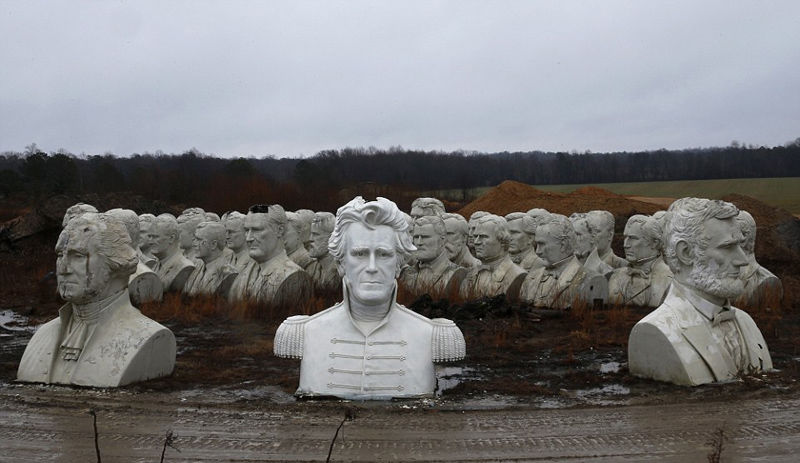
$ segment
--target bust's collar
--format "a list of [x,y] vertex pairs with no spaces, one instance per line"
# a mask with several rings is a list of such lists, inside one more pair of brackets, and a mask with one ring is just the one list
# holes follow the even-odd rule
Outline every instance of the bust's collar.
[[711,321],[721,312],[732,309],[727,301],[723,306],[718,305],[704,298],[697,289],[691,287],[676,280],[674,280],[672,284],[677,286],[682,294],[698,312],[700,312],[707,320]]

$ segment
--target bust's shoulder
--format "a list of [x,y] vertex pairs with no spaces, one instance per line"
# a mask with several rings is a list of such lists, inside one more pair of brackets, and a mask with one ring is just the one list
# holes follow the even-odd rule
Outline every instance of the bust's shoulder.
[[274,337],[273,350],[275,356],[285,358],[293,358],[302,359],[306,328],[316,326],[321,323],[324,324],[329,321],[331,317],[344,315],[343,305],[341,302],[322,311],[312,315],[296,315],[286,318],[277,329]]

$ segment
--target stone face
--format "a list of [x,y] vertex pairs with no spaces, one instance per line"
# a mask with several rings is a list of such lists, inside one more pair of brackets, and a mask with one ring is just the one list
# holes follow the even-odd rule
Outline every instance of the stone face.
[[574,254],[576,239],[572,222],[567,217],[557,214],[552,214],[536,229],[536,248],[538,256],[544,261],[545,266],[531,272],[523,282],[520,294],[520,299],[531,303],[535,306],[556,309],[567,309],[580,301],[586,303],[591,302],[584,299],[587,295],[594,298],[595,291],[584,291],[583,286],[586,274],[580,262]]
[[664,299],[668,288],[674,279],[672,273],[661,257],[662,239],[662,230],[661,226],[656,218],[639,215],[631,216],[626,225],[624,235],[624,244],[626,259],[629,263],[627,267],[615,269],[609,281],[609,301],[614,304],[653,307],[658,307]]
[[231,286],[228,297],[232,301],[251,301],[274,307],[290,307],[304,304],[311,297],[312,285],[309,275],[287,256],[283,239],[287,223],[284,210],[280,205],[264,206],[258,205],[250,208],[244,223],[247,244],[251,260],[238,275]]
[[489,214],[476,220],[473,240],[476,256],[482,261],[480,266],[470,268],[461,285],[459,293],[462,298],[469,299],[484,297],[492,297],[504,293],[509,300],[516,300],[519,294],[520,287],[526,275],[525,271],[511,260],[508,251],[510,236],[505,218]]
[[338,291],[341,286],[341,277],[338,272],[336,264],[328,249],[328,243],[330,236],[333,231],[335,222],[335,216],[327,212],[317,212],[311,226],[310,231],[311,243],[309,253],[311,260],[304,268],[311,277],[315,289],[323,291]]
[[613,268],[619,268],[627,265],[627,261],[614,254],[611,245],[614,234],[614,228],[615,222],[613,214],[607,211],[595,210],[587,213],[586,215],[589,227],[594,239],[595,248],[596,246],[600,259]]
[[465,269],[453,263],[448,259],[445,247],[446,243],[446,230],[444,222],[439,216],[421,216],[415,220],[412,235],[412,240],[417,249],[414,253],[417,261],[412,265],[404,267],[400,277],[400,285],[411,294],[417,296],[424,294],[430,294],[433,298],[448,297],[455,295],[466,273]]
[[20,363],[17,377],[18,381],[66,384],[99,387],[115,387],[171,374],[174,366],[176,349],[175,339],[170,330],[143,315],[131,305],[128,289],[128,281],[139,265],[138,256],[122,223],[111,215],[88,213],[70,220],[56,244],[57,262],[57,276],[59,295],[68,302],[59,311],[59,317],[47,323],[37,330],[27,346]]
[[480,261],[472,255],[467,245],[468,229],[468,223],[460,214],[451,213],[443,215],[446,231],[446,241],[445,248],[450,261],[461,267],[468,268],[480,265]]
[[740,270],[747,265],[747,258],[741,246],[744,237],[735,221],[738,211],[734,205],[723,201],[692,198],[682,198],[670,206],[664,232],[664,250],[666,262],[675,276],[663,304],[636,324],[630,334],[628,352],[630,372],[634,375],[683,385],[696,385],[733,379],[738,376],[772,369],[771,357],[761,332],[747,313],[730,305],[730,301],[742,294],[744,285],[740,278]]
[[209,296],[216,295],[225,296],[238,273],[234,267],[228,264],[230,258],[225,255],[226,233],[224,225],[216,221],[207,221],[199,224],[196,228],[193,243],[193,252],[196,257],[196,267],[188,279],[183,291],[190,295],[205,295]]
[[161,279],[164,291],[183,291],[186,282],[195,268],[195,263],[185,257],[181,251],[178,235],[178,227],[176,219],[171,214],[161,214],[157,218],[149,233],[150,249],[153,254],[158,260],[153,269]]
[[334,229],[329,242],[330,253],[344,273],[344,301],[316,315],[290,317],[276,330],[274,350],[276,356],[301,359],[300,380],[297,396],[332,396],[350,399],[385,399],[403,397],[431,396],[435,388],[434,362],[462,359],[465,354],[464,340],[460,330],[451,321],[442,319],[431,320],[395,303],[396,279],[406,255],[415,249],[408,236],[406,219],[394,203],[383,198],[368,203],[359,196],[338,210]]
[[736,221],[744,237],[744,241],[742,247],[747,257],[748,264],[742,268],[740,276],[744,284],[743,292],[736,303],[746,308],[759,309],[780,306],[783,296],[783,287],[779,278],[758,263],[755,256],[756,224],[751,214],[743,210],[736,216]]

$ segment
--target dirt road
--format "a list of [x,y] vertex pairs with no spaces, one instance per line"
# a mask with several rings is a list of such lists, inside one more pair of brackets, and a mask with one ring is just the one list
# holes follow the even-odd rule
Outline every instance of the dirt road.
[[161,393],[79,390],[68,388],[3,384],[0,391],[0,462],[60,461],[95,462],[90,406],[98,413],[99,443],[104,462],[158,462],[166,431],[171,428],[178,436],[174,444],[181,452],[167,448],[167,462],[294,461],[325,461],[330,442],[348,407],[355,412],[355,419],[346,423],[334,448],[332,461],[615,461],[706,461],[716,429],[724,429],[723,461],[796,461],[800,443],[800,397],[796,393],[741,401],[589,408],[545,409],[491,402],[451,403],[443,400],[383,403],[297,402],[279,390]]

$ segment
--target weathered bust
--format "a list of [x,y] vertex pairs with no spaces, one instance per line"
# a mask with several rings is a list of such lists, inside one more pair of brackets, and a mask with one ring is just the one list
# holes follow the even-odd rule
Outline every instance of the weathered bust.
[[287,308],[303,304],[311,297],[312,285],[309,275],[295,263],[289,259],[286,253],[283,238],[287,224],[285,210],[279,205],[254,205],[249,210],[244,224],[251,260],[235,280],[229,292],[229,299],[233,301],[250,301],[257,302],[273,307]]
[[139,242],[139,246],[137,253],[141,262],[149,268],[153,268],[158,260],[152,254],[150,250],[150,243],[147,238],[151,227],[152,227],[156,220],[156,216],[152,214],[147,213],[139,215],[139,235],[141,238]]
[[335,222],[335,217],[332,213],[326,212],[317,212],[311,226],[311,246],[309,254],[313,259],[306,269],[310,276],[316,289],[326,291],[334,291],[339,289],[341,284],[341,277],[338,272],[336,266],[333,256],[328,252],[328,241],[330,236],[333,231]]
[[615,220],[613,214],[608,211],[600,210],[595,210],[587,212],[587,218],[590,230],[594,239],[594,244],[597,249],[600,259],[613,268],[619,268],[627,265],[627,261],[615,255],[611,247],[614,234]]
[[311,244],[311,225],[315,217],[314,211],[307,209],[299,209],[295,212],[303,224],[301,231],[301,241],[306,250],[310,252]]
[[195,263],[186,258],[181,251],[178,235],[178,225],[175,217],[166,213],[157,216],[155,223],[151,226],[148,236],[151,251],[158,260],[153,269],[161,279],[164,291],[183,291],[186,281],[195,268]]
[[222,221],[226,231],[226,247],[231,252],[227,254],[228,264],[235,268],[238,272],[242,271],[250,260],[249,250],[246,244],[246,240],[244,228],[245,215],[236,211],[226,213]]
[[[147,266],[139,259],[136,271],[130,276],[128,286],[131,301],[137,306],[140,304],[155,301],[161,301],[163,294],[163,285],[158,275]],[[139,246],[139,231],[140,223],[139,218],[134,211],[127,209],[113,209],[106,212],[107,216],[112,217],[124,225],[130,237],[133,248],[138,250]],[[140,255],[137,252],[137,260]]]
[[201,208],[193,207],[184,210],[177,218],[180,248],[185,257],[191,259],[195,259],[193,245],[195,229],[199,223],[207,220],[205,211]]
[[488,212],[484,211],[477,211],[470,215],[468,222],[468,226],[467,245],[472,254],[476,255],[474,247],[474,232],[477,225],[478,220],[483,217],[489,214]]
[[416,248],[414,252],[415,264],[404,267],[400,276],[400,282],[403,288],[413,295],[417,296],[428,293],[435,298],[453,296],[457,291],[466,273],[465,269],[451,262],[448,258],[445,247],[446,241],[446,231],[444,221],[437,215],[419,216],[415,221],[412,234],[412,241]]
[[446,232],[446,242],[445,246],[448,258],[452,262],[461,267],[468,268],[480,265],[480,261],[472,255],[467,245],[468,229],[468,224],[465,218],[459,214],[453,213],[446,213],[442,215],[444,221]]
[[572,307],[574,303],[583,298],[581,292],[585,274],[581,265],[574,254],[576,239],[574,229],[570,220],[565,216],[558,214],[550,214],[548,220],[536,228],[536,252],[546,265],[527,275],[520,292],[520,299],[531,302],[535,307],[544,307],[556,309],[566,309]]
[[534,219],[526,213],[518,212],[514,212],[505,216],[508,225],[510,237],[509,252],[512,261],[520,266],[527,272],[532,269],[544,266],[543,261],[536,255],[534,246],[536,225]]
[[421,197],[415,199],[412,204],[410,215],[413,219],[423,216],[435,215],[436,216],[442,216],[446,212],[443,202],[437,198],[427,197]]
[[628,354],[630,372],[634,375],[682,385],[696,385],[732,379],[740,375],[772,369],[772,361],[762,334],[752,319],[746,312],[730,306],[729,301],[739,297],[744,289],[740,277],[741,269],[747,265],[747,258],[741,247],[743,237],[736,221],[738,210],[734,205],[723,201],[693,198],[682,198],[670,205],[665,231],[665,259],[674,275],[674,280],[663,303],[634,326],[629,338]]
[[600,275],[605,278],[609,278],[614,269],[600,258],[596,245],[596,238],[601,233],[593,233],[589,223],[589,217],[587,213],[573,213],[570,217],[576,236],[575,256],[583,267],[584,272],[588,275]]
[[69,207],[65,212],[65,214],[62,220],[62,228],[66,227],[66,226],[70,220],[78,216],[82,215],[86,213],[99,213],[96,207],[92,205],[83,203],[77,203],[74,205]]
[[290,317],[277,329],[273,350],[276,356],[301,359],[299,388],[295,394],[303,396],[332,396],[350,399],[385,399],[399,397],[432,396],[436,386],[434,363],[463,359],[465,355],[465,345],[462,333],[451,320],[429,319],[395,303],[396,282],[404,255],[414,250],[407,233],[405,217],[392,201],[382,198],[369,202],[357,197],[337,210],[335,229],[330,237],[329,248],[344,279],[344,301],[315,315]]
[[41,326],[27,345],[19,366],[17,377],[18,381],[65,384],[98,387],[115,387],[171,374],[174,366],[176,350],[175,338],[170,330],[143,315],[130,304],[127,288],[129,278],[136,270],[138,259],[127,232],[121,223],[103,214],[90,213],[71,219],[60,235],[56,247],[58,292],[67,303],[59,311],[59,317]]
[[516,300],[519,294],[519,289],[526,275],[525,271],[512,261],[508,253],[509,244],[511,239],[506,220],[502,217],[488,213],[477,220],[473,236],[476,257],[482,262],[480,266],[470,268],[460,288],[460,294],[463,299],[470,299],[495,296],[504,293],[509,300]]
[[660,249],[662,248],[662,234],[657,219],[643,215],[634,215],[629,218],[624,231],[624,247],[626,259],[630,264],[626,267],[615,269],[609,281],[609,301],[615,304],[654,307],[658,307],[666,296],[666,292],[673,279],[672,272],[663,260]]
[[284,241],[287,254],[289,258],[299,265],[302,269],[307,269],[313,260],[304,246],[302,241],[303,237],[310,234],[310,224],[306,225],[299,215],[293,212],[286,212],[287,222],[286,232],[284,236]]
[[737,303],[743,307],[757,309],[773,306],[774,307],[780,304],[783,296],[783,288],[780,279],[757,262],[755,255],[756,224],[751,214],[741,209],[736,219],[744,238],[742,246],[749,263],[741,269],[741,278],[744,283],[744,290],[741,296],[737,299]]
[[226,230],[222,223],[215,221],[207,221],[199,223],[195,230],[195,236],[193,244],[197,265],[195,269],[188,279],[184,291],[190,295],[214,295],[225,296],[238,273],[236,269],[229,264],[224,253],[226,240]]

